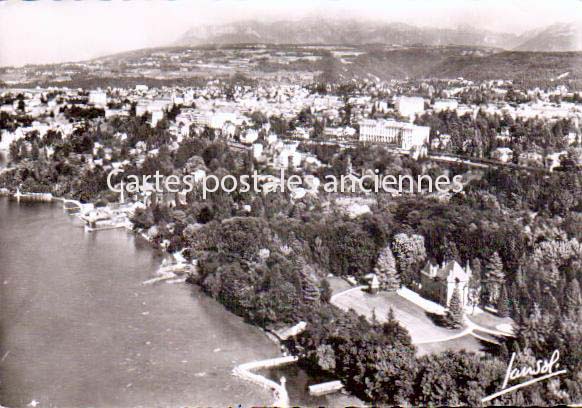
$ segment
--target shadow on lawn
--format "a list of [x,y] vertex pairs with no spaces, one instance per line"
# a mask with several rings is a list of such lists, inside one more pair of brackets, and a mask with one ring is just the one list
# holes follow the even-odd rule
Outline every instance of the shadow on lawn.
[[425,312],[425,313],[430,320],[437,326],[446,328],[453,329],[449,323],[446,318],[446,316],[439,314],[426,311]]
[[[502,357],[506,357],[507,353],[507,343],[508,339],[501,336],[495,336],[478,330],[474,330],[474,334],[479,336],[482,338],[478,338],[483,347],[484,351],[490,354]],[[505,348],[501,346],[505,343]]]

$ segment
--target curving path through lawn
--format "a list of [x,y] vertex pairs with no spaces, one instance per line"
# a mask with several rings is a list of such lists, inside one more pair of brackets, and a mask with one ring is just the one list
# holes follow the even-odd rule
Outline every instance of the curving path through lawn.
[[409,331],[413,344],[418,345],[446,342],[471,335],[482,341],[494,343],[494,341],[476,333],[476,331],[499,337],[512,336],[509,333],[485,327],[464,316],[464,328],[453,330],[436,325],[426,313],[438,316],[443,314],[445,309],[441,306],[419,296],[415,293],[405,288],[395,293],[380,292],[376,295],[372,295],[364,291],[367,286],[357,286],[341,290],[331,296],[330,303],[343,310],[353,309],[357,313],[362,315],[369,319],[375,318],[381,322],[385,320],[389,310],[392,309],[397,320]]

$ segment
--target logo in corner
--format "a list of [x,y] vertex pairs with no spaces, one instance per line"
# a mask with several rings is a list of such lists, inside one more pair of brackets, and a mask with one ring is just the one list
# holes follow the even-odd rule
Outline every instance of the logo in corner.
[[[513,368],[514,360],[515,362],[516,352],[512,353],[501,390],[482,399],[481,402],[486,402],[505,394],[516,390],[550,378],[566,373],[568,371],[566,370],[553,371],[559,367],[559,359],[560,357],[559,350],[555,350],[549,359],[541,359],[536,361],[535,366],[526,366]],[[534,377],[524,382],[508,387],[509,382],[522,378],[526,378],[529,377]]]

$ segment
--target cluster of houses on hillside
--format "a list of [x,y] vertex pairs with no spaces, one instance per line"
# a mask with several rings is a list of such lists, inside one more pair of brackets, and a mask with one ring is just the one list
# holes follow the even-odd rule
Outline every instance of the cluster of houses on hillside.
[[[456,96],[461,92],[478,86],[469,81],[453,81],[447,91],[440,94],[447,97],[430,99],[416,96],[397,95],[398,83],[385,89],[378,85],[373,92],[383,92],[389,96],[379,97],[364,93],[356,93],[348,97],[336,95],[315,93],[301,85],[281,84],[277,86],[235,86],[228,95],[219,80],[210,80],[205,87],[189,88],[174,87],[152,88],[139,84],[133,88],[114,88],[89,90],[61,88],[10,90],[1,94],[0,111],[10,115],[23,115],[32,119],[31,124],[13,129],[2,129],[0,149],[7,149],[13,141],[23,138],[28,132],[37,131],[42,138],[50,130],[60,133],[66,139],[85,119],[62,115],[68,109],[98,109],[106,119],[118,116],[146,116],[151,127],[157,127],[162,121],[178,144],[186,137],[194,137],[209,128],[216,135],[249,147],[256,159],[267,158],[279,166],[296,165],[307,158],[313,166],[318,164],[316,157],[306,157],[290,144],[282,142],[287,139],[300,141],[317,137],[334,143],[376,143],[386,145],[417,158],[426,155],[430,149],[444,149],[452,142],[448,134],[431,135],[429,126],[414,125],[415,119],[427,112],[455,111],[459,116],[467,113],[475,116],[479,110],[514,117],[539,117],[549,121],[567,118],[573,125],[566,138],[568,144],[577,146],[581,144],[580,118],[582,114],[582,104],[563,102],[558,105],[550,100],[551,93],[536,91],[536,101],[517,105],[500,102],[471,106],[460,103]],[[491,158],[504,163],[513,161],[530,166],[545,166],[551,170],[558,166],[565,151],[524,151],[517,159],[509,147],[501,146],[492,151]],[[270,118],[274,117],[286,121],[295,121],[293,127],[285,130],[272,128]],[[501,143],[511,139],[507,128],[501,128],[497,137]],[[502,93],[507,83],[480,84]],[[313,118],[305,123],[297,123],[297,119],[306,113]],[[313,120],[322,122],[321,133],[316,135]]]

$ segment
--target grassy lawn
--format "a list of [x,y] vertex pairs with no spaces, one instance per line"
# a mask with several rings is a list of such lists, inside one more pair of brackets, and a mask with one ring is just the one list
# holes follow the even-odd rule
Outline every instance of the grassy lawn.
[[384,321],[388,314],[390,308],[392,308],[396,319],[410,332],[413,342],[420,342],[443,339],[450,337],[461,332],[461,329],[451,330],[444,327],[440,327],[436,325],[422,308],[395,293],[380,292],[379,294],[374,295],[357,290],[338,297],[334,299],[333,304],[345,310],[352,308],[359,314],[371,318],[374,312],[378,321]]
[[[463,350],[484,353],[487,347],[482,341],[469,334],[449,340],[441,341],[461,333],[464,329],[457,329],[453,330],[436,325],[424,309],[396,293],[381,292],[375,295],[359,290],[355,290],[334,298],[332,303],[343,310],[353,309],[357,313],[371,318],[374,313],[377,320],[381,322],[385,320],[391,307],[396,318],[409,332],[414,343],[421,343],[416,345],[418,356],[450,350],[457,351]],[[502,319],[489,313],[483,313],[472,317],[479,317],[475,322],[486,327],[495,328],[496,324],[507,323],[507,319]],[[345,280],[336,277],[328,278],[333,294],[344,292],[352,287]],[[482,332],[483,337],[488,337]]]
[[351,288],[352,286],[347,282],[343,279],[335,276],[331,277],[326,278],[330,284],[330,287],[332,291],[332,294],[334,294],[342,292]]
[[494,330],[499,330],[496,326],[503,325],[511,325],[514,323],[512,319],[508,317],[506,318],[502,318],[491,313],[486,311],[481,312],[483,313],[477,313],[473,315],[467,313],[467,317],[474,323],[486,328]]
[[469,334],[464,336],[454,339],[448,341],[431,343],[426,343],[417,345],[417,355],[420,356],[433,353],[440,353],[446,351],[459,351],[463,350],[475,352],[479,354],[484,354],[485,347],[481,341]]

